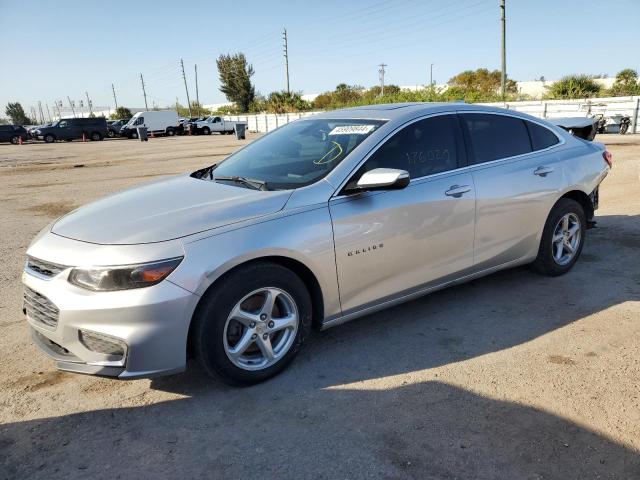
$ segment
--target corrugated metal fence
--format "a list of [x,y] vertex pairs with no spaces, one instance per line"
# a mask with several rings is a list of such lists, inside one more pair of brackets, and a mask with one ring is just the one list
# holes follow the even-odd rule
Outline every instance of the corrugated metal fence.
[[[583,100],[555,100],[488,103],[483,105],[497,106],[526,113],[541,118],[585,117],[591,114],[602,114],[606,116],[627,115],[631,118],[631,125],[630,132],[640,133],[639,117],[640,113],[640,96],[620,97],[598,98]],[[259,114],[226,116],[225,119],[236,121],[243,121],[247,123],[249,132],[268,132],[294,120],[312,115],[319,112],[305,112],[303,113],[292,113],[279,115],[273,114]]]

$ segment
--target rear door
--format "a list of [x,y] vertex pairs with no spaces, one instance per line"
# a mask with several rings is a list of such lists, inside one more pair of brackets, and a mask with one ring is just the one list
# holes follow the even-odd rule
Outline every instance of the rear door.
[[338,195],[330,201],[330,210],[333,222],[336,260],[342,310],[346,315],[354,310],[417,291],[460,275],[466,270],[472,268],[475,207],[475,194],[471,173],[459,170],[465,166],[466,158],[460,127],[455,113],[430,117],[413,122],[392,136],[370,156],[350,181],[356,180],[366,171],[376,168],[394,168],[408,171],[411,176],[410,185],[402,190],[377,191],[350,195]]
[[476,271],[533,256],[537,254],[540,236],[550,209],[562,185],[562,173],[558,156],[554,147],[562,142],[555,134],[541,125],[514,116],[490,113],[461,113],[461,120],[468,144],[469,160],[476,190],[476,220],[474,252]]

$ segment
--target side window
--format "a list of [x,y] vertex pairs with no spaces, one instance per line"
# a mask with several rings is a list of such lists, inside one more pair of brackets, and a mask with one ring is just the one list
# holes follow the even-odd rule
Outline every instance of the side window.
[[394,168],[408,171],[411,178],[418,178],[459,168],[463,146],[456,115],[449,114],[436,116],[415,122],[404,128],[389,139],[368,159],[361,173],[377,168]]
[[68,126],[68,122],[66,121],[60,121],[58,125],[59,128],[64,128]]
[[220,123],[221,120],[220,117],[216,117],[213,119],[213,123]]
[[144,117],[140,116],[141,117],[138,117],[134,123],[134,125],[142,125],[144,122]]
[[531,138],[532,146],[534,151],[546,149],[560,142],[559,139],[552,131],[547,128],[535,123],[526,121],[526,124]]
[[470,114],[462,114],[463,122],[467,129],[474,156],[469,163],[476,164],[532,152],[530,138],[524,121],[514,117],[497,114]]

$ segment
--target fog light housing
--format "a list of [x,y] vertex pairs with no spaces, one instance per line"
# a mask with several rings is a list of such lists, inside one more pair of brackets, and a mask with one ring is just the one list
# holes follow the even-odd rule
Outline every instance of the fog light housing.
[[119,339],[99,333],[82,330],[79,330],[79,340],[88,350],[113,357],[124,358],[127,350],[127,346],[126,343]]

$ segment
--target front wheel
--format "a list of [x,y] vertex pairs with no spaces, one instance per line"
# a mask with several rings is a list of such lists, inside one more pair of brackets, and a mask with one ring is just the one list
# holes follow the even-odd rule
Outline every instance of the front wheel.
[[579,257],[583,248],[586,231],[586,218],[583,207],[577,202],[571,199],[561,198],[556,204],[551,211],[544,228],[537,257],[531,266],[539,273],[551,276],[557,276],[567,273],[573,266]]
[[47,143],[52,143],[56,140],[55,139],[54,135],[50,134],[48,134],[44,136],[44,141]]
[[133,139],[137,139],[138,137],[137,131],[136,133],[135,131],[130,134],[129,138]]
[[621,124],[619,133],[622,135],[626,134],[628,130],[629,126],[629,124],[628,123],[624,123],[622,124]]
[[295,273],[277,264],[262,262],[239,269],[209,290],[198,307],[191,330],[191,341],[196,356],[209,374],[233,385],[248,385],[261,382],[277,374],[289,364],[299,349],[311,328],[311,299],[305,285]]
[[166,131],[166,135],[169,136],[174,136],[175,134],[175,132],[173,128],[168,128]]
[[202,129],[202,133],[205,135],[209,135],[211,134],[211,130],[207,127],[205,127]]
[[19,144],[19,136],[12,136],[10,139],[10,143],[15,145]]

